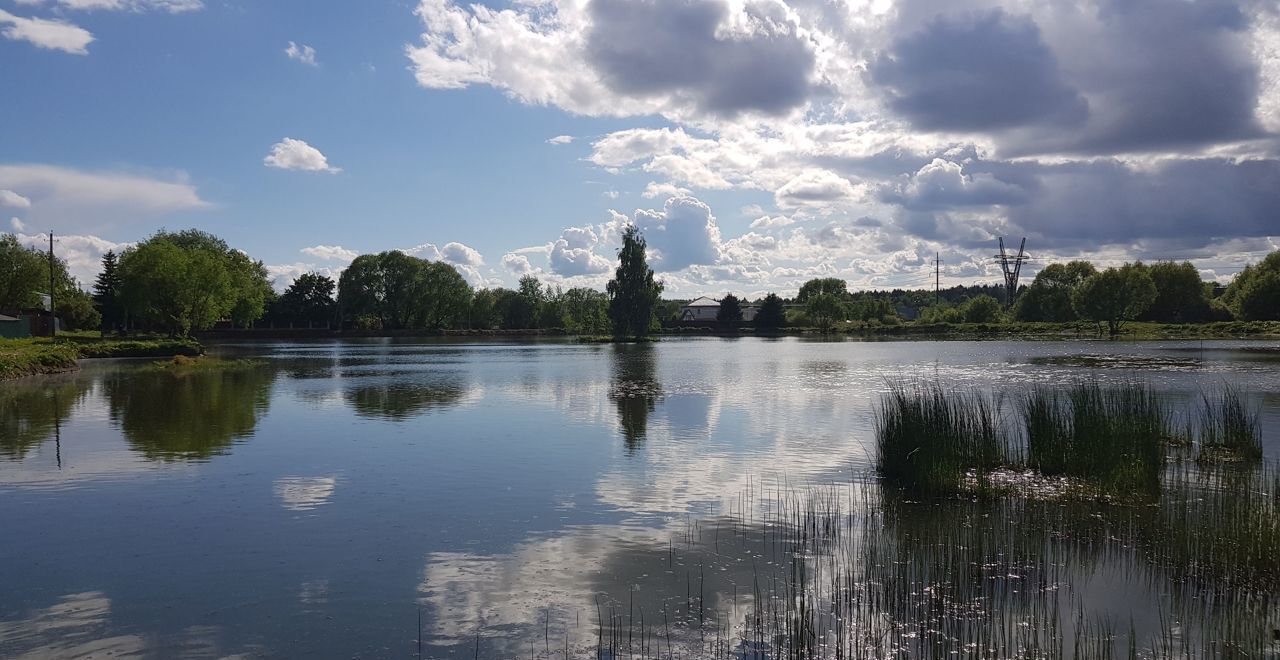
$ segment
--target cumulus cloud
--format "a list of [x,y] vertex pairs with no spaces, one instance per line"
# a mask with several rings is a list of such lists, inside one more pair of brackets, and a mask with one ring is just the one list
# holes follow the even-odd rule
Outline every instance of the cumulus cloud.
[[829,170],[811,169],[798,174],[776,190],[775,198],[780,207],[792,207],[815,203],[839,202],[853,199],[858,194],[855,188],[849,180]]
[[336,245],[331,246],[325,245],[315,245],[317,246],[306,247],[299,250],[303,253],[321,260],[349,263],[359,256],[359,252]]
[[750,223],[749,228],[754,230],[759,229],[763,230],[776,229],[789,226],[795,223],[798,220],[793,216],[778,215],[772,216],[768,215],[764,215],[757,218]]
[[691,194],[690,190],[668,182],[661,183],[651,181],[646,186],[642,193],[642,197],[647,199],[683,196]]
[[287,46],[284,51],[288,58],[310,66],[317,66],[316,56],[316,52],[314,48],[308,45],[302,44],[298,44],[293,41],[289,41]]
[[932,162],[911,175],[906,182],[890,186],[882,194],[886,200],[900,204],[909,209],[933,209],[1010,204],[1025,201],[1027,192],[1018,186],[997,179],[990,173],[965,174],[962,165],[936,157]]
[[[99,272],[102,256],[109,251],[121,252],[133,243],[113,242],[94,235],[56,234],[55,239],[55,253],[67,263],[69,274],[85,288],[91,285]],[[48,249],[48,233],[24,234],[21,222],[13,225],[20,244],[43,251]]]
[[560,145],[568,144],[574,141],[573,136],[567,135],[558,135],[546,140],[547,144]]
[[502,257],[501,261],[503,268],[517,276],[521,276],[532,273],[534,269],[528,258],[524,254],[507,253]]
[[484,264],[482,255],[475,249],[462,243],[454,242],[449,242],[440,251],[440,257],[443,261],[460,266],[479,266]]
[[12,229],[16,232],[21,232],[26,230],[26,225],[20,218],[16,217],[12,217],[10,220],[10,225]]
[[331,166],[323,153],[303,140],[286,137],[282,141],[273,145],[270,152],[264,159],[264,165],[275,168],[289,170],[336,173],[341,172],[341,168]]
[[27,18],[18,16],[0,9],[0,25],[6,26],[0,32],[8,39],[18,41],[26,41],[42,49],[57,50],[72,54],[88,55],[87,46],[95,39],[88,30],[62,20],[33,17]]
[[0,206],[4,206],[14,208],[30,208],[31,204],[31,200],[11,190],[4,189],[0,189]]
[[719,256],[720,232],[710,206],[694,197],[679,197],[667,200],[662,210],[637,210],[634,215],[635,226],[643,233],[652,256],[652,263],[655,271],[676,271],[694,264],[714,264]]

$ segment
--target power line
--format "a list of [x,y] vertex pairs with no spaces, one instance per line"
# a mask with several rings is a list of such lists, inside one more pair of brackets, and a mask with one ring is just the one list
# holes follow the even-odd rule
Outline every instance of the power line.
[[1004,274],[1006,291],[1006,306],[1012,306],[1017,290],[1022,264],[1031,258],[1025,252],[1025,236],[1022,240],[1017,254],[1013,255],[1007,252],[1004,244],[1003,237],[999,237],[999,253],[993,257],[1000,264]]

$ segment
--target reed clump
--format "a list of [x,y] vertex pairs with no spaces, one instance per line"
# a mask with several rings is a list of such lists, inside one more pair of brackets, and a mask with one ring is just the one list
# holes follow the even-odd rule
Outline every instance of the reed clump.
[[1007,442],[999,420],[999,401],[981,393],[948,391],[936,384],[900,384],[893,385],[876,411],[877,468],[881,476],[892,483],[912,491],[928,494],[948,494],[960,490],[968,473],[974,472],[980,480],[990,471],[1008,461]]
[[1202,394],[1202,406],[1199,412],[1199,427],[1200,449],[1199,458],[1201,462],[1230,461],[1242,461],[1255,463],[1261,460],[1263,455],[1260,426],[1258,413],[1249,406],[1246,398],[1235,386],[1225,384],[1215,392]]
[[1165,443],[1172,434],[1171,413],[1149,386],[1133,383],[1106,386],[1095,381],[1080,381],[1064,390],[1036,386],[1022,396],[1021,411],[1025,430],[1029,465],[1046,476],[1064,475],[1080,479],[1113,493],[1157,492],[1165,460]]

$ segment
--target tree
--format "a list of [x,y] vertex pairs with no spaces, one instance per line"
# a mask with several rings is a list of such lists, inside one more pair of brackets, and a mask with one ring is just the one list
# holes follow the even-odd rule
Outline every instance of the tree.
[[998,300],[991,296],[983,294],[972,298],[963,305],[963,317],[965,322],[972,323],[991,323],[1000,320],[1002,313],[1002,307]]
[[0,235],[0,309],[36,308],[40,303],[39,293],[48,291],[48,263],[47,256],[29,248],[22,246],[13,234]]
[[291,324],[298,323],[312,324],[327,323],[333,320],[335,311],[334,294],[337,286],[330,277],[314,272],[308,272],[297,277],[280,297],[278,304],[284,316],[280,320]]
[[1144,267],[1156,286],[1156,294],[1151,305],[1141,317],[1146,320],[1165,322],[1196,322],[1206,320],[1209,315],[1209,303],[1203,282],[1197,269],[1189,262],[1178,263],[1170,261],[1162,261]]
[[579,287],[565,291],[562,297],[566,330],[573,333],[584,334],[603,334],[609,331],[608,313],[609,297],[603,293],[589,288]]
[[432,262],[423,260],[419,265],[412,300],[413,307],[411,315],[414,326],[436,330],[456,325],[465,315],[472,297],[472,290],[465,280],[452,265],[441,262]]
[[114,251],[108,251],[101,260],[102,269],[95,280],[93,298],[94,302],[97,306],[101,316],[101,328],[104,332],[121,329],[125,324],[124,316],[119,297],[122,282],[118,268],[118,257]]
[[1060,263],[1051,264],[1037,274],[1033,282],[1019,298],[1013,309],[1014,317],[1022,321],[1070,322],[1079,318],[1073,305],[1072,294],[1077,287],[1088,278],[1097,273],[1096,267],[1086,261],[1076,260],[1064,264]]
[[440,262],[433,262],[411,256],[399,251],[388,251],[373,255],[359,255],[338,279],[338,304],[343,321],[361,328],[394,329],[439,329],[458,325],[467,317],[472,297],[471,288],[453,266]]
[[1073,304],[1080,317],[1107,324],[1110,336],[1117,335],[1125,322],[1135,319],[1149,307],[1156,293],[1155,285],[1150,275],[1142,268],[1134,264],[1128,264],[1120,268],[1109,268],[1086,279],[1073,293]]
[[482,289],[475,292],[467,311],[467,325],[471,328],[486,330],[494,328],[499,322],[495,309],[497,297],[495,291],[488,289]]
[[822,294],[830,294],[842,300],[848,296],[846,281],[838,278],[817,278],[805,282],[800,289],[796,299],[797,303],[806,304],[812,296]]
[[836,321],[842,320],[846,310],[840,299],[835,294],[823,292],[809,297],[806,307],[806,311],[812,323],[823,332],[827,332],[831,330]]
[[196,230],[187,230],[176,233],[161,231],[139,244],[124,251],[119,258],[118,269],[121,281],[119,299],[125,312],[131,317],[172,334],[185,334],[210,327],[219,319],[230,319],[236,324],[245,325],[262,316],[269,288],[265,266],[230,248],[221,238]]
[[381,255],[368,254],[357,256],[341,274],[338,283],[338,302],[342,320],[360,328],[369,329],[382,329],[387,323],[383,302],[386,297],[385,284],[381,269]]
[[623,233],[623,246],[619,252],[619,264],[615,272],[615,277],[606,285],[610,301],[608,313],[614,330],[614,336],[618,338],[641,338],[647,336],[655,322],[654,311],[663,288],[661,283],[655,281],[654,274],[647,264],[645,239],[634,225],[628,225]]
[[728,293],[721,299],[716,318],[718,323],[723,324],[735,325],[743,320],[743,313],[740,300],[732,294]]
[[753,320],[755,327],[761,330],[775,330],[786,326],[786,316],[783,301],[778,295],[771,293],[764,298],[756,315]]
[[1242,320],[1280,320],[1280,250],[1271,253],[1259,263],[1246,266],[1234,279],[1227,289],[1222,298],[1226,305]]
[[55,315],[61,320],[67,330],[99,329],[103,321],[101,315],[94,305],[91,296],[87,293],[76,288],[67,288],[57,294],[55,311]]

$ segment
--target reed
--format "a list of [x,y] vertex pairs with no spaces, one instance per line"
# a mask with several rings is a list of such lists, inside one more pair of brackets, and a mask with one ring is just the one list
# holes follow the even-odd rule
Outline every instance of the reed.
[[1006,436],[1001,429],[998,400],[984,394],[949,391],[938,385],[918,383],[895,383],[882,400],[876,412],[876,467],[881,476],[898,486],[923,494],[951,494],[961,490],[967,475],[973,472],[981,481],[989,471],[1007,462],[1009,454]]
[[1263,454],[1258,413],[1248,405],[1247,398],[1232,384],[1226,384],[1212,393],[1202,393],[1202,405],[1199,412],[1200,461],[1236,460],[1256,463],[1262,459]]

